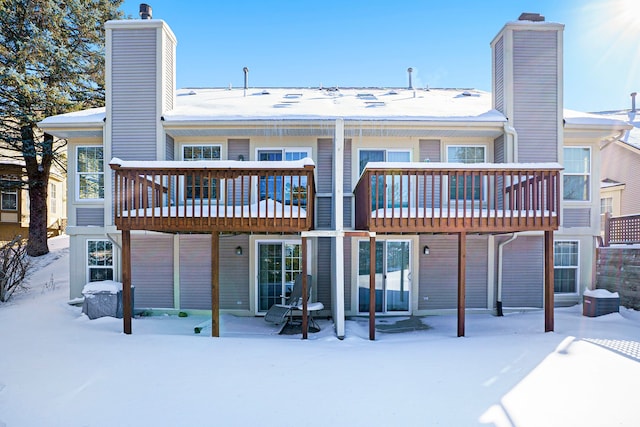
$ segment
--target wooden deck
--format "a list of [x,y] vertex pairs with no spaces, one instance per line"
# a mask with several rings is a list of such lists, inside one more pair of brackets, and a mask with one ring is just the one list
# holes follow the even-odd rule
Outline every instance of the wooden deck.
[[184,162],[177,162],[175,167],[154,167],[152,161],[149,167],[129,166],[111,163],[111,168],[115,171],[114,192],[114,222],[119,230],[149,230],[167,232],[294,232],[307,231],[313,229],[315,190],[313,165],[298,167],[244,167],[243,162],[236,162],[238,167],[216,167],[214,162],[206,168],[195,166],[186,166]]
[[454,232],[497,233],[536,230],[558,230],[560,214],[560,167],[550,167],[546,163],[542,168],[530,164],[525,168],[496,164],[476,167],[472,165],[430,164],[414,164],[410,167],[396,168],[381,167],[379,163],[372,167],[366,167],[357,184],[355,191],[355,229],[387,233],[450,233]]

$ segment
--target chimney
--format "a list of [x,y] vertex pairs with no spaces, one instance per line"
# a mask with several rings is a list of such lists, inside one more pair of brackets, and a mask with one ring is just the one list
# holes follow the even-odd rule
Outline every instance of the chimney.
[[538,13],[532,13],[524,12],[519,16],[518,20],[521,21],[543,22],[545,21],[545,17],[543,16]]
[[139,14],[142,20],[152,19],[152,9],[150,5],[142,3],[139,7]]
[[635,92],[634,92],[630,94],[630,95],[632,99],[632,105],[631,110],[634,114],[636,111],[636,97],[637,93]]
[[413,89],[412,76],[413,69],[410,67],[407,69],[408,73],[409,82],[408,87],[409,89]]

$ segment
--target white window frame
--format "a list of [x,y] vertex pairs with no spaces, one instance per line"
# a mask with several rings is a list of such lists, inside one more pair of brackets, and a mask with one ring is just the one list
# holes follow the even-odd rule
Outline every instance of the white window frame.
[[[85,255],[86,277],[86,281],[88,284],[91,280],[91,269],[110,269],[112,272],[112,280],[115,280],[115,251],[114,244],[108,239],[94,238],[96,239],[87,239],[85,246]],[[89,247],[91,242],[103,242],[107,243],[111,245],[111,265],[91,265],[89,259],[90,255],[89,251]]]
[[589,158],[588,171],[583,173],[567,172],[566,167],[563,172],[564,176],[586,176],[588,179],[587,189],[588,189],[587,199],[576,200],[574,199],[564,199],[564,178],[563,181],[563,190],[562,199],[564,202],[577,203],[590,203],[592,199],[592,178],[593,160],[592,151],[591,147],[587,146],[563,146],[563,167],[566,163],[566,156],[564,156],[564,150],[573,149],[588,150]]
[[[180,146],[180,160],[185,161],[222,161],[222,144],[218,143],[191,143],[189,144],[184,144]],[[203,148],[206,147],[217,147],[218,149],[219,159],[186,159],[184,156],[185,152],[185,148]],[[217,200],[224,201],[224,191],[225,185],[224,180],[219,180],[218,184],[218,188],[216,188],[216,198],[211,200]],[[184,194],[181,193],[187,188],[183,183],[184,178],[182,178],[179,189],[181,189],[180,200],[184,200]],[[193,200],[200,200],[199,195],[194,195]]]
[[[5,181],[10,182],[15,182],[18,186],[10,190],[8,189],[0,191],[0,210],[10,212],[19,212],[19,207],[20,201],[19,197],[20,181],[18,177],[13,175],[6,175],[1,178]],[[11,196],[15,198],[15,208],[4,208],[4,202],[5,196]]]
[[[574,295],[578,294],[579,290],[580,278],[580,252],[581,252],[579,240],[565,239],[560,240],[554,240],[554,255],[555,253],[555,243],[575,243],[577,250],[577,255],[576,257],[577,261],[577,265],[565,266],[557,266],[554,258],[554,271],[557,269],[573,269],[576,271],[575,278],[575,289],[571,292],[556,292],[554,288],[554,294],[559,295]],[[555,272],[554,275],[555,278]]]
[[[100,145],[82,145],[80,146],[76,146],[75,155],[75,198],[77,202],[87,202],[102,201],[104,200],[105,184],[105,175],[104,168],[105,170],[104,155],[104,147]],[[79,153],[81,149],[88,149],[86,148],[95,149],[101,149],[103,154],[102,165],[102,172],[86,172],[88,171],[81,172],[78,170],[79,166]],[[102,188],[103,196],[102,198],[85,198],[81,197],[80,192],[80,176],[85,175],[92,175],[94,174],[99,176],[101,175],[103,179],[103,184]]]
[[600,202],[600,211],[601,215],[603,215],[607,213],[612,214],[613,212],[613,197],[611,196],[607,196],[605,197],[601,197]]
[[[412,313],[413,307],[413,284],[414,262],[413,256],[414,248],[417,245],[415,240],[408,238],[397,238],[381,238],[376,240],[376,244],[379,242],[384,243],[385,247],[383,251],[383,275],[382,279],[383,283],[383,300],[382,302],[383,312],[376,312],[376,315],[407,315]],[[387,271],[388,263],[388,243],[408,243],[409,266],[408,271],[408,311],[391,311],[387,310],[387,298],[386,296],[388,279],[387,277],[389,272]],[[359,258],[355,257],[355,289],[354,293],[355,297],[355,312],[361,315],[369,312],[360,312],[359,287],[360,274],[359,269]],[[369,245],[369,240],[361,239],[357,239],[355,247],[358,254],[361,243]]]
[[50,201],[49,205],[50,211],[53,214],[57,213],[57,191],[56,184],[54,183],[50,183],[49,196]]
[[[413,154],[413,150],[410,148],[400,148],[390,149],[378,147],[362,147],[357,149],[356,169],[358,172],[358,180],[365,168],[360,171],[361,155],[362,151],[378,151],[384,153],[384,163],[388,163],[389,153],[399,153],[408,154],[408,158],[407,163],[412,162]],[[407,189],[407,194],[416,195],[416,181],[415,177],[410,177],[410,179],[406,181],[409,185]],[[387,186],[387,191],[394,191],[396,190],[391,188],[391,181],[390,177],[387,177],[386,188]],[[404,203],[404,195],[400,195],[400,204]],[[387,193],[387,197],[389,200],[389,196]]]
[[[279,151],[282,153],[282,161],[286,161],[286,154],[289,152],[293,152],[304,153],[306,154],[303,158],[307,157],[312,158],[312,147],[308,147],[298,146],[294,147],[272,146],[274,147],[267,146],[255,147],[255,160],[259,162],[260,153],[263,152],[268,151],[272,152]],[[254,202],[258,201],[260,197],[259,179],[252,179],[253,194]]]
[[[449,148],[483,148],[483,161],[478,163],[487,163],[487,145],[483,144],[450,144],[445,146],[446,163],[454,163],[449,158]],[[455,202],[455,199],[451,199],[450,195],[451,191],[448,177],[444,177],[443,189],[446,189],[446,194],[442,195],[445,204]],[[485,176],[484,181],[481,185],[481,189],[480,200],[484,204],[486,203],[487,191],[482,191],[484,186],[485,190],[488,184]],[[475,163],[456,162],[456,163],[473,164],[477,164]]]
[[[284,245],[289,244],[302,245],[302,240],[298,238],[286,238],[284,239],[256,239],[254,242],[254,252],[255,256],[254,269],[254,275],[255,279],[254,288],[254,310],[256,315],[262,315],[266,314],[266,311],[259,311],[259,288],[260,282],[259,280],[260,258],[259,248],[260,244],[279,244]],[[313,258],[311,241],[310,238],[307,242],[307,274],[312,276],[311,269]],[[305,262],[304,261],[301,257],[301,262]]]

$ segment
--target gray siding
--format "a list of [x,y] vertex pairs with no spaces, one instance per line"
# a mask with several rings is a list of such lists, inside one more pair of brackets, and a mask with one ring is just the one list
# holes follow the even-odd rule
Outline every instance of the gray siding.
[[[426,180],[419,180],[417,191],[418,191],[419,203],[420,207],[425,205],[425,195],[426,197],[426,206],[431,207],[433,199],[436,202],[435,207],[440,207],[440,179],[438,178],[427,177]],[[440,162],[441,160],[440,140],[420,140],[419,143],[419,161]],[[432,196],[435,189],[435,196]]]
[[206,234],[200,235],[179,235],[179,252],[180,272],[179,277],[180,299],[180,309],[200,309],[211,310],[211,236]]
[[543,293],[543,238],[536,236],[520,236],[514,241],[505,246],[503,250],[503,290],[502,295],[503,307],[542,307]]
[[513,122],[519,137],[519,145],[518,162],[554,162],[558,160],[557,152],[558,130],[558,82],[557,33],[552,31],[514,31],[513,37],[514,79],[514,113]]
[[[418,295],[418,308],[422,310],[427,309],[452,309],[457,307],[457,281],[458,235],[421,235],[419,246],[419,261],[420,265]],[[487,236],[467,236],[466,292],[466,308],[487,308]],[[430,255],[422,255],[422,248],[426,245],[430,247]]]
[[[227,155],[229,160],[237,160],[242,158],[248,161],[250,158],[250,139],[229,139],[227,146]],[[244,188],[240,184],[240,178],[235,181],[235,204],[248,204],[249,196],[249,181],[245,179]],[[227,180],[227,204],[233,204],[233,180]]]
[[501,135],[501,136],[495,139],[494,142],[494,162],[497,163],[504,163],[506,162],[505,153],[505,140],[504,135]]
[[495,103],[494,108],[503,113],[505,112],[504,103],[504,38],[501,36],[495,44],[494,53],[494,73]]
[[140,236],[132,235],[131,241],[132,285],[135,286],[135,308],[174,308],[173,275],[173,235],[150,235]]
[[156,29],[150,29],[114,29],[112,35],[112,66],[111,70],[112,82],[111,90],[112,94],[111,110],[107,112],[107,120],[111,120],[112,136],[112,156],[128,160],[156,160],[156,107],[157,103],[156,82],[156,53],[157,33]]
[[[211,309],[211,236],[207,234],[200,234],[188,235],[180,235],[180,309]],[[250,310],[249,285],[249,235],[226,236],[222,235],[220,239],[220,251],[218,255],[220,268],[219,275],[220,286],[219,295],[220,309]],[[239,246],[243,248],[243,254],[237,256],[234,249]]]
[[170,136],[166,134],[165,145],[165,156],[166,160],[170,160],[170,161],[174,160],[175,147],[175,143],[174,139]]
[[601,179],[611,179],[625,184],[620,203],[620,215],[638,214],[640,211],[640,181],[637,177],[637,171],[640,170],[640,156],[636,149],[629,149],[621,146],[616,143],[612,143],[602,150],[601,155]]
[[567,228],[576,227],[591,227],[591,208],[564,208],[562,212],[562,226]]
[[332,197],[317,197],[316,204],[316,221],[315,219],[317,229],[331,229],[332,225]]
[[333,139],[318,139],[317,143],[318,149],[318,156],[316,164],[316,187],[317,193],[323,193],[327,196],[318,196],[317,200],[316,227],[320,229],[331,229],[333,220],[332,208],[333,200],[331,195],[333,192]]
[[333,193],[333,139],[318,139],[317,144],[318,156],[316,164],[316,172],[317,180],[316,185],[318,193]]
[[104,226],[104,209],[100,208],[76,208],[76,226]]
[[344,144],[344,156],[343,167],[344,171],[343,192],[344,196],[343,215],[343,227],[350,228],[352,223],[352,201],[353,197],[352,176],[352,139],[345,139]]
[[316,278],[315,282],[316,290],[316,301],[323,302],[325,309],[330,310],[332,306],[331,289],[332,279],[332,269],[331,246],[332,238],[318,238],[317,245],[317,249],[318,253],[316,259]]
[[173,67],[174,53],[174,43],[166,33],[163,33],[164,51],[164,56],[163,60],[164,66],[164,96],[165,100],[164,105],[164,109],[168,111],[174,108],[173,102],[174,98],[174,71]]
[[[221,236],[220,241],[220,252],[219,256],[220,264],[220,309],[250,310],[250,270],[249,255],[252,250],[249,243],[249,235],[239,235],[235,236]],[[239,246],[243,249],[243,255],[236,255],[234,249]]]

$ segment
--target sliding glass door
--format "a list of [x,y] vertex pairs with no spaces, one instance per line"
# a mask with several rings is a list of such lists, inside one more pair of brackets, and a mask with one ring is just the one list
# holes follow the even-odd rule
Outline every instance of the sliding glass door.
[[[398,241],[394,240],[376,241],[376,264],[375,268],[376,302],[375,312],[384,313],[406,313],[410,312],[411,268],[410,258],[411,248],[411,242],[404,240]],[[369,312],[369,262],[370,246],[368,241],[359,241],[358,312]]]

